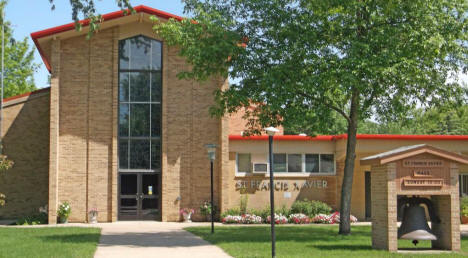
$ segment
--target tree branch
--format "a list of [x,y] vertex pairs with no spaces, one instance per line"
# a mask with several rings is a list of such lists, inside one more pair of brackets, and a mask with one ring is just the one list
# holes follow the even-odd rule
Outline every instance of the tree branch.
[[299,90],[296,91],[296,93],[304,97],[311,99],[317,102],[322,101],[323,104],[327,106],[341,115],[346,119],[348,123],[351,123],[351,120],[349,116],[341,109],[331,103],[327,102],[323,99],[318,99],[310,95]]

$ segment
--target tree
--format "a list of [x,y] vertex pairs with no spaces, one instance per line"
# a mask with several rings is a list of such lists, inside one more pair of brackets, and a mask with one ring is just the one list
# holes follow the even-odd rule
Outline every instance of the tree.
[[[5,57],[4,61],[5,67],[4,90],[4,97],[9,97],[31,91],[36,89],[33,76],[35,71],[39,68],[39,64],[34,63],[34,49],[30,48],[27,37],[20,41],[14,39],[12,35],[13,33],[10,22],[4,21],[2,16],[0,22],[4,22],[5,28],[5,33],[4,37],[5,43]],[[6,1],[0,1],[0,13],[2,13],[7,3]],[[1,50],[1,43],[0,48]]]
[[[90,23],[89,22],[88,40],[92,36],[94,32],[98,30],[101,22],[102,22],[102,15],[98,14],[96,9],[94,0],[70,0],[70,4],[72,8],[72,18],[75,23],[76,30],[80,31],[82,28],[82,24],[79,22],[80,18],[85,19],[89,19]],[[129,0],[116,0],[116,5],[126,12],[128,10],[135,12],[131,5]],[[55,4],[56,0],[49,0],[51,5],[51,9],[54,10],[55,8]]]
[[179,74],[180,79],[205,80],[210,77],[217,76],[235,78],[229,89],[216,91],[216,106],[211,109],[213,115],[236,112],[239,108],[254,105],[255,109],[246,115],[256,116],[259,128],[270,125],[274,126],[284,122],[307,121],[310,129],[322,130],[332,124],[336,113],[346,121],[347,149],[341,195],[341,218],[339,234],[350,234],[349,214],[355,158],[356,134],[360,123],[375,113],[383,120],[389,121],[397,119],[419,104],[430,106],[447,101],[461,102],[466,101],[466,90],[455,80],[447,82],[451,75],[467,68],[467,18],[468,2],[463,0],[426,0],[412,1],[364,0],[342,1],[302,0],[230,0],[185,0],[185,13],[191,15],[191,19],[156,23],[153,29],[165,39],[166,44],[180,47],[179,55],[184,56],[192,68]]

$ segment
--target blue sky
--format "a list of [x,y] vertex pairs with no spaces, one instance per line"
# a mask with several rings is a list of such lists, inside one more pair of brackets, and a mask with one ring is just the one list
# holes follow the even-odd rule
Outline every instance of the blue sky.
[[[14,33],[15,38],[20,39],[27,37],[32,47],[34,45],[30,37],[30,33],[41,30],[61,25],[72,22],[70,5],[68,0],[55,0],[56,7],[55,11],[51,11],[51,6],[48,0],[10,0],[5,11],[6,15],[6,19],[10,21],[13,25]],[[132,6],[145,5],[178,15],[183,15],[183,4],[178,0],[131,0]],[[38,88],[47,86],[47,77],[49,73],[43,64],[39,54],[35,49],[35,62],[41,64],[41,67],[35,75],[35,81]],[[99,13],[103,14],[118,10],[115,0],[96,0],[97,8]],[[460,78],[466,83],[468,83],[468,74],[460,74]]]
[[[61,25],[72,22],[71,15],[71,8],[68,0],[55,0],[56,9],[52,12],[49,0],[10,0],[5,11],[6,17],[13,25],[14,37],[18,39],[28,38],[31,46],[34,46],[29,33]],[[131,0],[132,6],[145,5],[168,12],[178,15],[183,15],[183,5],[179,0]],[[41,67],[34,77],[37,87],[41,88],[47,86],[47,77],[49,73],[43,64],[42,60],[37,50],[35,50],[35,62],[41,64]],[[99,13],[103,14],[119,10],[114,0],[96,0],[97,8]]]

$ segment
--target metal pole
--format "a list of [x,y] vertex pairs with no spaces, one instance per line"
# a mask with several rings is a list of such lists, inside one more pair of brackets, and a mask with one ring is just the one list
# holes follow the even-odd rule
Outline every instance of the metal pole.
[[270,210],[271,231],[272,251],[272,258],[276,258],[275,241],[276,241],[275,236],[275,218],[274,197],[274,181],[273,176],[274,178],[273,171],[273,155],[272,148],[273,140],[273,136],[269,135],[269,152],[270,172]]
[[213,160],[210,160],[210,164],[211,170],[210,168],[211,176],[211,210],[210,208],[211,214],[211,234],[215,233],[214,232],[214,198],[213,180]]
[[0,154],[2,154],[3,144],[3,132],[2,128],[3,122],[3,108],[4,88],[4,30],[5,15],[2,9],[1,17],[2,15],[2,43],[1,62],[1,87],[0,106]]

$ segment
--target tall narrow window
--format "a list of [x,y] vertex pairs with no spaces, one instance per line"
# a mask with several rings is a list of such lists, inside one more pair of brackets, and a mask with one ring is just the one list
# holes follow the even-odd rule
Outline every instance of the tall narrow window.
[[161,113],[162,67],[161,52],[162,48],[160,42],[144,36],[143,35],[119,41],[119,148],[119,170],[136,170],[160,172],[161,166],[161,138]]

